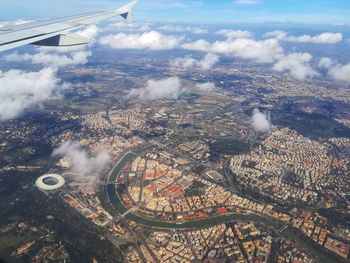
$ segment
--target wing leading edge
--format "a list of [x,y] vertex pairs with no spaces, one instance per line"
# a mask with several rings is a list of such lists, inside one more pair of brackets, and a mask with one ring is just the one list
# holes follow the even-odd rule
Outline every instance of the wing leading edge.
[[126,20],[130,21],[132,17],[132,10],[138,1],[135,0],[113,11],[101,12],[92,12],[80,15],[48,20],[3,28],[0,28],[0,52],[28,44],[32,44],[46,46],[70,46],[88,44],[87,40],[80,36],[70,33],[72,31],[118,15],[122,16]]

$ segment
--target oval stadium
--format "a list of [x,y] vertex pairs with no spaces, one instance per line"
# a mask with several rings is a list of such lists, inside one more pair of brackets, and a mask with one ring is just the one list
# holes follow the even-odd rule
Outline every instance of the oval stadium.
[[55,174],[47,174],[39,177],[36,181],[36,186],[41,189],[44,190],[55,190],[60,188],[65,184],[65,180],[61,175]]

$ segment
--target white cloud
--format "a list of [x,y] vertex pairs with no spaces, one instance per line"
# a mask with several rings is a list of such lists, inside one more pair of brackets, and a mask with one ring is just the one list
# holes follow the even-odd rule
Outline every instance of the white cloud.
[[199,61],[190,56],[184,56],[186,57],[177,58],[173,61],[171,63],[172,66],[177,67],[183,68],[185,69],[194,68],[198,62]]
[[312,36],[310,35],[292,36],[283,31],[271,31],[273,32],[269,32],[264,35],[266,37],[274,37],[279,40],[284,41],[294,42],[305,43],[327,44],[335,44],[342,41],[344,36],[340,33],[330,33],[328,32],[322,33],[318,35]]
[[72,177],[75,184],[80,185],[85,185],[95,187],[100,183],[100,176],[102,171],[110,164],[111,158],[109,154],[102,150],[98,150],[90,154],[87,150],[86,150],[79,144],[75,142],[67,141],[58,148],[53,151],[53,156],[59,156],[68,158],[71,160],[72,164],[71,172],[77,173],[78,175]]
[[44,46],[40,46],[36,47],[36,50],[41,53],[66,53],[77,52],[86,50],[86,46],[84,45],[79,45],[75,46],[58,47]]
[[329,76],[336,81],[347,83],[350,83],[350,63],[344,65],[337,62],[327,57],[323,57],[325,58],[321,58],[318,64],[318,67],[324,69],[328,70],[328,76]]
[[304,35],[296,37],[292,36],[288,37],[288,41],[306,43],[310,43],[329,44],[334,44],[342,41],[343,37],[341,33],[323,33],[315,36],[305,35]]
[[16,25],[20,25],[29,23],[34,22],[33,20],[29,20],[17,19],[19,20],[9,21],[0,21],[0,28],[13,26]]
[[235,39],[240,38],[251,38],[252,36],[252,35],[249,31],[233,30],[225,29],[223,29],[216,32],[214,33],[218,35],[222,35],[226,37],[227,38]]
[[177,25],[166,25],[159,27],[159,30],[162,30],[170,32],[190,32],[194,34],[204,34],[208,33],[208,30],[204,28],[200,27],[185,26]]
[[116,29],[122,31],[150,31],[152,28],[152,24],[150,23],[128,23],[124,21],[119,22],[115,23],[109,25],[107,29],[109,30],[113,30]]
[[[202,39],[189,43],[182,44],[181,48],[186,49],[219,54],[223,54],[249,60],[260,63],[269,63],[274,65],[273,70],[280,72],[288,72],[293,77],[297,79],[303,79],[317,75],[316,71],[311,67],[310,63],[312,56],[308,53],[296,53],[286,54],[281,45],[281,40],[285,40],[288,36],[284,31],[275,31],[265,34],[266,40],[255,40],[250,33],[246,31],[221,30],[215,33],[226,36],[226,40],[211,42]],[[196,61],[189,57],[188,59],[183,61],[183,64],[188,67],[195,65]],[[319,39],[327,39],[322,37]]]
[[255,131],[260,132],[266,132],[270,130],[271,128],[271,122],[270,117],[269,115],[262,112],[258,109],[256,107],[253,111],[253,114],[251,119],[251,123]]
[[200,90],[201,91],[205,92],[209,92],[215,90],[216,88],[215,84],[211,82],[208,82],[204,83],[196,84],[196,88]]
[[212,53],[217,53],[236,56],[245,59],[253,60],[262,63],[271,63],[283,56],[283,50],[279,43],[279,41],[275,39],[270,39],[258,41],[251,39],[244,38],[232,39],[229,38],[224,41],[218,41],[211,43],[205,40],[201,39],[191,43],[186,43],[182,45],[182,48],[190,50],[194,50]]
[[[29,61],[35,64],[40,64],[48,66],[52,66],[61,67],[72,65],[80,65],[88,63],[88,57],[91,56],[91,52],[84,50],[81,51],[73,52],[69,54],[61,54],[44,51],[38,53],[32,54],[25,53],[25,54],[14,53],[6,56],[5,57],[6,60],[12,62],[25,61]],[[45,49],[40,49],[43,50]]]
[[318,64],[318,66],[319,68],[328,69],[334,64],[333,60],[327,57],[323,57],[325,58],[321,58]]
[[203,59],[199,60],[197,60],[189,56],[184,57],[175,59],[172,63],[172,65],[176,67],[180,67],[185,69],[194,68],[204,70],[208,70],[212,68],[219,60],[219,56],[216,56],[218,55],[212,53],[208,53]]
[[144,88],[133,89],[129,91],[128,97],[133,98],[144,100],[170,99],[177,99],[181,94],[184,90],[181,83],[180,79],[176,77],[172,77],[159,80],[148,80],[147,84]]
[[[56,91],[61,82],[57,77],[55,69],[49,67],[37,72],[32,72],[28,73],[17,70],[13,70],[6,72],[3,78],[0,78],[0,120],[6,120],[14,118],[21,114],[24,111],[29,108],[40,105],[43,102],[58,95]],[[65,84],[60,86],[64,88]]]
[[307,77],[312,77],[316,75],[317,74],[312,68],[309,64],[312,58],[312,56],[308,53],[292,53],[288,55],[287,55],[282,58],[275,64],[273,68],[275,71],[282,72],[287,72],[295,78],[301,80],[306,78]]
[[282,31],[281,31],[275,30],[277,31],[268,32],[264,34],[264,37],[269,38],[275,38],[279,40],[284,40],[289,35],[286,32]]
[[83,30],[75,32],[75,34],[79,35],[87,39],[89,42],[94,43],[96,40],[97,35],[98,37],[99,32],[102,30],[95,25],[90,25],[90,26]]
[[350,63],[345,65],[339,64],[335,64],[329,68],[328,74],[335,80],[347,83],[350,83]]
[[206,34],[210,32],[206,29],[197,27],[193,27],[191,30],[192,33],[195,34]]
[[164,35],[156,31],[152,31],[148,32],[145,32],[141,34],[131,34],[119,33],[115,35],[109,35],[101,38],[100,43],[104,45],[110,46],[111,48],[118,49],[142,49],[159,50],[163,50],[172,49],[178,46],[181,39],[177,37]]
[[192,50],[200,51],[205,52],[210,52],[211,47],[212,49],[211,43],[203,39],[201,39],[194,42],[182,44],[181,46],[183,49]]
[[208,70],[212,68],[219,60],[219,56],[216,56],[218,55],[212,53],[208,53],[202,60],[198,62],[198,66],[199,65],[201,69],[206,70]]

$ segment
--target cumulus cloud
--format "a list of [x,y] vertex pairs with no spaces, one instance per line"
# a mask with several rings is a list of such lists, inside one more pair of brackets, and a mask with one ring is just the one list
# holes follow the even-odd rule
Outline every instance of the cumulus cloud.
[[260,111],[260,110],[256,108],[253,110],[253,114],[251,120],[252,127],[253,127],[255,131],[260,132],[266,132],[270,130],[271,126],[271,120],[269,114],[266,114]]
[[[184,49],[211,53],[222,54],[233,56],[243,59],[251,60],[258,63],[266,63],[273,64],[273,70],[280,72],[286,72],[296,79],[303,79],[317,75],[316,71],[312,68],[310,64],[312,57],[309,53],[296,53],[286,54],[281,45],[281,41],[290,38],[284,31],[277,31],[269,32],[264,35],[268,39],[258,40],[253,39],[249,31],[220,30],[215,33],[217,34],[224,35],[227,40],[211,42],[203,39],[188,43],[185,43],[180,46]],[[196,61],[192,59],[183,60],[183,64],[188,67],[195,65]],[[316,38],[325,42],[330,39],[321,35],[320,35],[320,36]]]
[[185,49],[200,51],[211,53],[216,53],[236,56],[245,59],[253,60],[262,63],[271,63],[283,56],[283,50],[279,43],[278,39],[269,39],[258,41],[253,39],[243,38],[231,39],[233,38],[228,38],[224,41],[216,41],[212,43],[202,39],[191,43],[186,43],[181,46]]
[[310,60],[311,62],[312,56],[308,53],[292,53],[290,54],[285,56],[280,59],[273,67],[274,70],[280,72],[287,72],[292,76],[297,79],[301,80],[306,78],[307,77],[312,77],[318,74],[311,68],[310,64]]
[[186,69],[193,68],[197,65],[198,61],[191,56],[184,56],[186,57],[177,58],[173,61],[171,63],[172,66],[177,67],[183,68]]
[[330,67],[328,71],[329,76],[333,78],[335,80],[347,83],[350,83],[350,63],[345,65],[335,63],[335,64]]
[[286,32],[277,30],[276,31],[268,32],[264,34],[264,37],[269,38],[275,38],[279,40],[284,40],[289,35]]
[[203,39],[201,39],[193,42],[182,44],[181,46],[183,49],[199,51],[206,52],[210,52],[211,47],[212,49],[212,44],[210,42]]
[[115,35],[109,35],[101,38],[100,43],[108,46],[115,49],[140,49],[159,50],[163,50],[172,49],[178,46],[181,39],[177,37],[173,36],[164,35],[156,31],[149,31],[151,32],[146,32],[138,34],[133,34],[119,33]]
[[252,36],[252,35],[249,31],[233,30],[225,29],[223,29],[216,32],[214,33],[218,35],[222,35],[226,37],[227,38],[235,39],[240,38],[251,38]]
[[346,83],[350,83],[350,63],[344,65],[332,60],[331,58],[326,57],[322,58],[321,58],[318,64],[318,67],[328,71],[327,72],[328,76],[332,78],[333,80]]
[[79,45],[75,46],[59,47],[41,46],[36,47],[36,51],[43,53],[55,53],[59,54],[62,53],[66,53],[77,52],[86,50],[86,46],[84,45]]
[[328,32],[322,33],[318,35],[312,36],[310,35],[292,36],[283,31],[273,31],[265,34],[265,37],[274,37],[279,40],[287,41],[292,42],[306,43],[327,44],[335,44],[342,41],[344,36],[340,33],[332,33]]
[[96,38],[101,31],[102,30],[95,25],[90,25],[90,26],[83,30],[75,32],[75,34],[79,35],[87,39],[89,42],[94,43],[96,40]]
[[212,68],[219,60],[219,56],[216,56],[218,55],[212,53],[208,53],[203,59],[199,60],[197,60],[189,56],[184,57],[175,59],[172,63],[172,65],[176,67],[180,67],[186,69],[192,68],[204,70],[208,70]]
[[80,144],[71,141],[67,141],[58,148],[54,150],[52,155],[55,157],[65,157],[69,159],[72,163],[71,172],[77,173],[79,175],[72,177],[75,184],[79,185],[96,187],[100,182],[100,176],[101,174],[109,164],[111,161],[110,155],[101,149],[91,153],[83,148]]
[[314,36],[307,35],[297,36],[299,37],[290,36],[288,39],[288,41],[298,42],[305,43],[310,43],[329,44],[334,44],[342,41],[343,37],[341,33],[330,33],[326,32],[328,33],[324,33]]
[[130,90],[128,97],[133,98],[145,100],[169,99],[177,99],[181,94],[184,90],[182,87],[180,79],[177,77],[172,77],[159,80],[148,80],[147,84],[144,88],[134,89]]
[[318,64],[318,67],[324,69],[328,69],[334,64],[333,60],[327,57],[323,57],[325,58],[321,58]]
[[88,63],[88,57],[91,56],[91,52],[86,50],[73,52],[69,54],[64,54],[64,55],[44,50],[38,53],[32,54],[24,53],[26,54],[20,54],[16,52],[12,54],[5,56],[5,59],[10,62],[30,61],[32,63],[36,64],[40,64],[48,66],[52,66],[61,67],[72,65],[80,65]]
[[159,31],[160,30],[171,32],[189,32],[195,34],[204,34],[208,33],[208,30],[204,28],[200,27],[185,26],[177,25],[166,25],[159,27]]
[[203,59],[198,62],[199,67],[204,70],[208,70],[212,68],[219,60],[219,56],[216,56],[218,55],[212,53],[208,53]]
[[211,82],[205,82],[207,83],[202,83],[196,84],[196,88],[200,90],[201,91],[205,92],[209,92],[215,90],[216,88],[215,84]]
[[60,79],[56,76],[56,69],[49,67],[37,72],[29,72],[29,73],[17,70],[7,71],[3,78],[0,78],[0,120],[6,120],[14,118],[21,114],[24,111],[29,108],[40,105],[43,102],[49,99],[57,96],[57,88],[60,87],[64,88],[66,85],[61,83]]

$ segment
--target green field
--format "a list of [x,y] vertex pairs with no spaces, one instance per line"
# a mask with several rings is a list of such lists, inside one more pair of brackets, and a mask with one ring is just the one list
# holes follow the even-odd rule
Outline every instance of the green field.
[[228,138],[220,138],[209,144],[210,150],[211,153],[215,154],[219,154],[234,155],[243,154],[249,152],[250,148],[249,144],[246,143],[241,141],[234,137],[230,137]]
[[10,232],[0,236],[0,251],[4,251],[8,249],[14,250],[11,248],[17,248],[24,244],[29,242],[35,239],[37,237],[29,230],[25,230],[25,231],[19,234],[17,234]]

